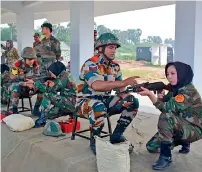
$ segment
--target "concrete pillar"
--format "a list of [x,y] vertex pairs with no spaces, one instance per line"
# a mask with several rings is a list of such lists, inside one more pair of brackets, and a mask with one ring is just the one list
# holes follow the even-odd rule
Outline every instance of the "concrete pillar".
[[79,1],[81,2],[75,1],[71,1],[70,6],[70,21],[71,25],[70,29],[70,53],[71,67],[71,71],[73,75],[77,82],[78,84],[80,69],[83,64],[87,59],[92,57],[93,55],[94,39],[93,41],[94,19],[94,5],[93,1]]
[[202,2],[198,1],[197,2],[191,1],[186,1],[182,2],[180,1],[176,1],[176,13],[175,34],[175,55],[174,60],[177,61],[181,61],[191,65],[194,72],[194,78],[193,82],[196,87],[199,91],[202,97],[202,75],[201,77],[202,69],[202,9]]
[[33,46],[34,38],[33,40],[34,30],[34,13],[25,9],[23,11],[17,14],[17,24],[16,22],[17,28],[17,46],[20,56],[23,49],[24,48],[28,46]]

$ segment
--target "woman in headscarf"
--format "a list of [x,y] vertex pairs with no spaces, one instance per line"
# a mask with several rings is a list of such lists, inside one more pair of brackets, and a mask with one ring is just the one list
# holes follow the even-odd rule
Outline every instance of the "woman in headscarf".
[[62,62],[58,61],[50,65],[48,69],[50,73],[52,80],[48,81],[44,84],[38,82],[34,85],[39,89],[39,91],[44,93],[44,95],[41,107],[41,111],[39,119],[37,119],[35,123],[35,127],[41,127],[45,125],[47,119],[53,119],[63,115],[67,115],[73,113],[75,109],[76,97],[76,85],[73,79],[71,74],[67,71],[65,66]]
[[13,45],[13,41],[11,40],[7,40],[6,45],[7,46],[3,46],[1,47],[5,50],[4,54],[6,62],[6,65],[7,63],[10,68],[11,68],[19,58],[19,56],[17,50]]
[[165,95],[163,90],[162,93],[158,94],[158,98],[151,92],[147,88],[142,88],[142,90],[139,94],[143,96],[148,96],[154,105],[162,112],[159,118],[158,125],[158,132],[146,145],[149,152],[157,152],[160,148],[160,156],[157,162],[153,166],[153,170],[162,170],[168,167],[172,163],[171,152],[172,146],[182,145],[182,149],[178,153],[188,153],[190,148],[190,143],[194,142],[202,138],[202,102],[201,97],[192,82],[194,74],[190,66],[184,63],[180,62],[171,62],[166,65],[165,69],[165,73],[166,77],[169,82],[170,89],[168,95]]

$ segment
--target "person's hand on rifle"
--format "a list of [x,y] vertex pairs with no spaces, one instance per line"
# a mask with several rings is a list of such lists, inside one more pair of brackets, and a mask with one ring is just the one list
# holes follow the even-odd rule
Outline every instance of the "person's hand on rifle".
[[34,81],[31,79],[26,79],[26,83],[30,84],[34,84]]
[[142,96],[150,96],[154,93],[150,92],[151,91],[146,88],[142,87],[140,88],[143,90],[138,93],[139,94]]
[[25,86],[31,89],[34,88],[34,84],[32,83],[25,82],[24,85]]
[[162,90],[161,92],[157,94],[157,96],[159,99],[163,99],[163,98],[165,95],[165,90]]
[[157,99],[155,95],[149,90],[143,87],[141,87],[142,91],[137,94],[140,94],[142,96],[148,96],[152,102],[153,104],[157,102]]
[[12,79],[13,80],[17,78],[17,75],[11,74],[9,75],[10,79]]

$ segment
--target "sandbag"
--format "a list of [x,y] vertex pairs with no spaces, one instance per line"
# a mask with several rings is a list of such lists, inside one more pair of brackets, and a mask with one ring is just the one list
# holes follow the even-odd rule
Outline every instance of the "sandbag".
[[19,114],[13,114],[11,115],[10,115],[4,118],[3,120],[9,128],[13,131],[18,132],[27,130],[33,127],[35,124],[34,120],[31,117],[27,117],[23,115]]
[[112,144],[108,141],[105,141],[105,140],[98,137],[96,137],[96,156],[98,172],[130,172],[130,158],[128,148],[129,150],[129,142],[126,142],[118,144]]

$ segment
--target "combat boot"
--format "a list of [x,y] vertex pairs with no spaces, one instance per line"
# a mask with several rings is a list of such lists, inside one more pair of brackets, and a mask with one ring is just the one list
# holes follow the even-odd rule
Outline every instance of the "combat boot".
[[180,151],[179,149],[179,153],[184,154],[188,154],[190,151],[190,143],[185,143],[185,142],[181,140],[177,140],[176,142],[176,140],[173,142],[175,147],[181,145],[182,147]]
[[97,130],[95,130],[92,128],[91,132],[90,147],[90,148],[95,155],[96,155],[96,149],[95,136],[96,136],[100,137],[102,129],[103,129],[104,125],[103,123]]
[[18,114],[18,107],[14,106],[13,105],[12,110],[13,114]]
[[[110,137],[110,142],[113,144],[121,143],[122,142],[126,142],[127,140],[123,135],[124,130],[125,132],[125,127],[123,125],[119,124],[118,123],[113,133]],[[131,144],[129,146],[129,153],[132,153],[133,151],[134,146]]]
[[168,167],[169,167],[172,162],[171,151],[171,145],[173,145],[169,142],[161,142],[160,152],[160,156],[156,163],[154,163],[152,167],[153,167],[153,170],[163,170]]
[[90,140],[90,148],[92,152],[96,155],[96,151],[95,138],[92,136]]
[[38,118],[35,122],[35,128],[37,128],[45,126],[47,117],[47,113],[43,112],[41,112],[40,115],[39,120]]
[[34,108],[33,112],[31,113],[35,116],[38,116],[39,117],[41,113],[40,114],[39,108],[40,106],[39,105],[35,105]]
[[179,149],[179,153],[184,154],[188,154],[190,151],[190,143],[182,143],[182,147],[180,151]]

